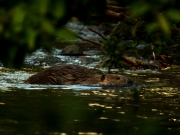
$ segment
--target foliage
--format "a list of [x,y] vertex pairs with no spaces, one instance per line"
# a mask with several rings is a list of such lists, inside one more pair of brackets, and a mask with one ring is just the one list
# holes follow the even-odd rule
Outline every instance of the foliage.
[[[50,49],[51,45],[57,38],[64,39],[74,39],[77,37],[73,33],[66,29],[64,26],[71,17],[74,16],[78,17],[81,21],[86,23],[90,23],[92,13],[103,13],[105,6],[105,0],[97,0],[99,1],[93,0],[88,1],[80,0],[45,0],[15,0],[17,1],[11,0],[0,0],[0,43],[1,41],[0,59],[6,67],[18,67],[21,65],[26,54],[30,53],[41,47],[43,47],[48,50]],[[101,6],[101,8],[97,7]]]
[[[117,63],[118,63],[120,55],[124,54],[124,52],[128,52],[127,51],[126,47],[123,48],[125,49],[118,49],[114,46],[118,46],[119,42],[125,46],[127,46],[127,45],[122,42],[122,40],[126,41],[127,40],[133,40],[134,42],[135,43],[131,44],[133,49],[136,45],[143,44],[152,44],[154,48],[155,54],[159,55],[161,53],[165,51],[164,49],[170,46],[180,43],[179,34],[180,36],[180,29],[179,25],[180,23],[180,19],[179,12],[180,2],[176,0],[168,1],[170,0],[158,0],[160,1],[154,0],[150,1],[146,0],[142,0],[138,1],[138,0],[133,1],[121,0],[117,1],[120,7],[125,7],[128,9],[125,11],[123,11],[125,17],[122,21],[117,23],[110,39],[106,41],[105,40],[105,45],[109,44],[109,48],[111,47],[111,51],[109,50],[110,54],[115,51],[117,52],[112,55],[108,55],[110,56],[110,60],[112,60]],[[108,43],[113,40],[117,42],[115,42],[110,44]]]
[[[72,39],[76,38],[75,34],[66,29],[64,26],[70,18],[75,16],[81,21],[86,24],[90,24],[93,22],[92,15],[103,14],[105,13],[106,5],[106,0],[44,0],[37,0],[39,1],[31,0],[15,0],[17,1],[9,0],[0,0],[0,40],[1,42],[0,59],[6,67],[19,67],[22,63],[25,56],[30,53],[41,47],[43,47],[48,50],[49,50],[52,44],[57,38],[64,39]],[[179,30],[180,19],[179,12],[180,2],[176,0],[150,0],[152,1],[144,0],[117,0],[120,7],[126,7],[127,10],[123,12],[126,17],[119,23],[117,20],[116,28],[113,32],[112,37],[104,43],[104,47],[108,48],[108,56],[110,56],[114,63],[118,60],[120,56],[124,52],[126,48],[119,44],[120,41],[125,40],[133,40],[136,45],[143,43],[150,43],[154,46],[157,53],[160,53],[162,48],[175,44],[179,44]]]

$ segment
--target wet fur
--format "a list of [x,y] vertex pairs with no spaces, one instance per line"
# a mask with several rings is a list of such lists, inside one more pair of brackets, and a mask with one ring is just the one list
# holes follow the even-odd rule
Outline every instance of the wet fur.
[[68,65],[58,64],[44,70],[34,75],[33,75],[23,82],[33,84],[54,84],[58,85],[81,84],[131,84],[132,82],[132,80],[126,76],[114,74],[109,74],[103,75],[99,74],[92,70],[81,66],[75,65]]

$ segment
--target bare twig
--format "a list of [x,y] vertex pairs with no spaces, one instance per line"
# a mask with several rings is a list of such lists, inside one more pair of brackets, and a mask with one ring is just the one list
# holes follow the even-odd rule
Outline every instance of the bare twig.
[[89,27],[88,28],[89,30],[97,34],[103,38],[105,40],[107,40],[107,38],[105,37],[100,33],[93,29]]
[[153,54],[154,61],[156,61],[156,56],[153,49],[153,45],[151,43],[152,56]]
[[129,9],[129,7],[125,7],[113,6],[108,5],[107,7],[111,10],[115,9],[116,10],[125,10]]
[[124,18],[124,13],[122,12],[119,13],[109,10],[106,11],[106,16],[110,17],[114,19],[121,20]]
[[100,47],[102,44],[99,43],[91,40],[89,39],[84,38],[78,35],[78,39],[79,38],[83,40],[91,43]]

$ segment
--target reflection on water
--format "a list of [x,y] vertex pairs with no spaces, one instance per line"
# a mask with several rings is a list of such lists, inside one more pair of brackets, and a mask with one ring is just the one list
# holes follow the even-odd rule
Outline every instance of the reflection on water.
[[56,135],[63,134],[97,135],[101,134],[106,135],[123,134],[138,135],[151,134],[155,135],[164,134],[178,134],[180,127],[180,116],[179,118],[180,110],[180,101],[179,82],[180,73],[177,71],[141,71],[125,71],[120,74],[129,75],[135,82],[134,86],[128,87],[124,87],[117,89],[107,88],[109,89],[103,89],[99,86],[89,86],[73,85],[69,86],[49,85],[35,85],[23,84],[22,80],[26,79],[30,74],[25,70],[21,70],[17,71],[3,68],[1,69],[0,80],[1,81],[0,88],[0,134],[44,134],[51,134]]

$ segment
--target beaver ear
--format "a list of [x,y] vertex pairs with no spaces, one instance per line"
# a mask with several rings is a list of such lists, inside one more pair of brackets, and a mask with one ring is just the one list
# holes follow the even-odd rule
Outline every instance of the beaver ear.
[[101,81],[104,81],[105,79],[105,75],[104,73],[101,77]]

